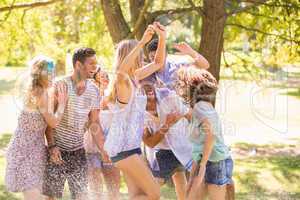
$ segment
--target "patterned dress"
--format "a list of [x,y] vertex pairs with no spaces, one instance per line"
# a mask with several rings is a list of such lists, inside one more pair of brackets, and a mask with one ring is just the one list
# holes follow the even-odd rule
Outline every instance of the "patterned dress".
[[6,155],[7,162],[5,178],[5,183],[8,190],[12,192],[21,192],[35,188],[41,189],[46,161],[46,151],[44,135],[47,125],[42,115],[39,111],[27,111],[23,110],[20,114],[18,120],[18,125],[12,138],[8,146],[8,149]]

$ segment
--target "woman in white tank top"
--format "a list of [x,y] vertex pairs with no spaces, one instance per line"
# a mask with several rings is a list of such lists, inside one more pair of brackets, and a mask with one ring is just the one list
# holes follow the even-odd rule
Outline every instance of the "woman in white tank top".
[[[114,104],[112,108],[113,116],[109,133],[105,143],[104,148],[107,152],[115,166],[123,172],[128,188],[130,199],[148,199],[155,200],[160,198],[160,191],[159,186],[155,181],[149,169],[144,161],[141,157],[141,147],[146,102],[146,98],[137,83],[139,81],[149,76],[164,67],[165,57],[165,28],[156,21],[153,25],[149,25],[140,41],[132,40],[124,40],[119,43],[116,52],[115,66],[116,68],[116,79],[113,85],[112,91],[108,100]],[[156,31],[159,37],[159,43],[154,62],[142,67],[143,52],[142,51],[145,44],[149,42]]]

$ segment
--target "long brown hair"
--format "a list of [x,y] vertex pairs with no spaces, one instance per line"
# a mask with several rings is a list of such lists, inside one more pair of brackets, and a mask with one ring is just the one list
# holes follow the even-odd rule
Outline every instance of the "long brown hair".
[[[117,46],[115,57],[114,65],[115,73],[119,73],[118,70],[120,65],[128,54],[137,46],[138,42],[137,40],[131,40],[122,40]],[[143,50],[142,52],[142,49],[138,57],[135,59],[134,64],[131,68],[127,75],[128,75],[130,79],[134,79],[134,74],[135,70],[141,67],[142,67]],[[112,88],[110,94],[108,98],[110,100],[108,101],[115,102],[116,100],[117,93],[116,88],[116,78],[113,82]],[[126,80],[127,84],[130,84],[129,80]]]

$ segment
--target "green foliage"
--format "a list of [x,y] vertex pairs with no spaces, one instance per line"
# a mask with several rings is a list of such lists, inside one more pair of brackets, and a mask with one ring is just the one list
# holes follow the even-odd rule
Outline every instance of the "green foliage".
[[[229,17],[228,22],[229,26],[226,27],[224,36],[225,40],[224,49],[229,52],[239,46],[242,53],[248,54],[250,51],[259,52],[255,60],[255,65],[259,61],[260,65],[267,67],[278,68],[288,64],[289,63],[299,63],[300,44],[299,13],[300,8],[298,0],[280,0],[278,1],[269,1],[264,5],[259,6],[238,14]],[[252,67],[253,63],[249,62],[248,65]],[[242,25],[240,26],[232,26],[232,24],[237,25]]]
[[[57,60],[59,69],[64,69],[66,52],[81,46],[89,46],[95,48],[108,68],[111,66],[114,47],[107,28],[101,6],[100,0],[81,0],[75,1],[68,0],[43,7],[28,9],[19,9],[0,13],[0,26],[1,30],[0,35],[0,65],[15,66],[24,66],[27,60],[38,54],[46,54]],[[277,68],[292,63],[296,65],[300,63],[299,50],[300,45],[292,41],[300,41],[299,14],[299,5],[298,0],[269,0],[266,4],[229,17],[226,23],[244,26],[226,26],[224,33],[224,49],[226,53],[228,63],[223,59],[222,64],[243,71],[246,65],[254,74],[259,66]],[[188,41],[194,48],[199,49],[201,37],[201,16],[196,11],[172,16],[164,16],[169,23],[168,46],[177,41]],[[148,12],[152,12],[160,10],[181,8],[192,6],[186,1],[171,0],[173,1],[158,0],[151,2]],[[236,0],[234,1],[226,1],[226,11],[230,12],[249,4]],[[129,2],[121,0],[120,4],[126,20],[130,22]],[[0,7],[13,3],[29,3],[33,1],[9,0],[0,0]],[[195,6],[202,6],[204,0],[193,0]],[[247,57],[245,64],[245,59],[240,59],[240,56]],[[239,56],[234,56],[237,51]],[[129,22],[130,27],[134,26]],[[168,49],[173,52],[171,48]]]
[[[36,54],[45,54],[55,59],[59,64],[64,65],[65,60],[65,56],[68,50],[73,50],[78,47],[83,46],[87,46],[97,49],[98,55],[102,56],[106,64],[110,66],[110,60],[106,59],[112,55],[113,49],[113,45],[105,24],[104,17],[102,13],[100,2],[95,0],[91,1],[84,0],[74,1],[69,0],[45,7],[35,8],[26,11],[24,15],[24,10],[12,10],[9,17],[4,21],[0,21],[1,29],[6,31],[0,31],[0,39],[1,43],[0,50],[0,65],[14,66],[23,65]],[[5,18],[6,12],[0,13],[0,20]],[[10,5],[6,0],[2,5]],[[24,1],[28,3],[33,1]]]

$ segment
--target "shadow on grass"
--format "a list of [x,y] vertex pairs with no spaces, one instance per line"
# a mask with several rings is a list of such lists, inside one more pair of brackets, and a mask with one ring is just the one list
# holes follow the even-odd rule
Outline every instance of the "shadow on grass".
[[300,199],[300,193],[288,193],[284,192],[282,193],[266,193],[262,194],[252,193],[239,193],[236,195],[236,199],[239,200],[268,200],[272,199],[281,200],[293,200]]
[[280,93],[280,95],[285,95],[297,98],[298,99],[300,99],[300,88],[296,89],[296,88],[292,89],[289,89],[285,92]]
[[22,199],[16,196],[12,193],[8,192],[3,184],[1,184],[0,187],[0,200],[20,200]]
[[[237,159],[235,162],[235,169],[234,178],[238,188],[237,199],[298,199],[300,196],[299,179],[300,181],[300,156],[279,156],[263,157],[259,156],[246,159]],[[281,189],[273,189],[271,191],[269,187],[275,186]]]

